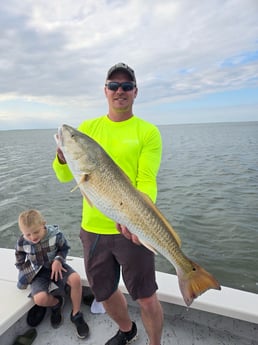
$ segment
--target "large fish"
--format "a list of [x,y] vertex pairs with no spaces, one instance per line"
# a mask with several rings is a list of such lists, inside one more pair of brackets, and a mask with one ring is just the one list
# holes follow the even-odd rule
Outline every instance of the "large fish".
[[143,245],[160,253],[172,263],[176,270],[180,289],[185,302],[189,306],[195,298],[210,288],[220,289],[220,285],[213,276],[197,264],[186,257],[180,248],[180,241],[179,237],[161,212],[148,197],[139,191],[131,184],[130,180],[98,143],[88,136],[68,125],[64,125],[59,128],[58,135],[56,136],[57,144],[62,151],[66,159],[68,165],[80,189],[82,194],[90,204],[95,206],[104,214],[116,222],[125,226],[133,233],[138,236]]

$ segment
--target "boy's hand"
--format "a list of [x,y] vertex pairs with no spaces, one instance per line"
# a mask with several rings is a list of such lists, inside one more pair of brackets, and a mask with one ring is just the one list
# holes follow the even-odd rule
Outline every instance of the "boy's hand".
[[66,272],[67,270],[63,267],[61,262],[57,259],[53,261],[51,269],[52,269],[51,276],[51,280],[58,281],[59,277],[61,279],[63,279],[62,271]]

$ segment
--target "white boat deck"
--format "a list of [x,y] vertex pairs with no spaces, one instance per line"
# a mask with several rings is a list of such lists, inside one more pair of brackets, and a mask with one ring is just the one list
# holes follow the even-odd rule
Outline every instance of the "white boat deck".
[[[185,307],[177,285],[177,277],[159,272],[157,274],[159,289],[159,297],[162,302],[165,313],[164,329],[162,341],[162,345],[234,345],[258,345],[258,295],[224,287],[220,291],[210,290],[196,300],[189,309]],[[33,304],[32,300],[28,298],[29,290],[18,290],[16,286],[17,276],[17,270],[14,265],[14,251],[10,249],[0,249],[0,259],[2,264],[0,270],[0,301],[1,305],[0,314],[0,344],[11,345],[16,336],[24,332],[29,328],[26,322],[26,314]],[[33,344],[39,345],[56,344],[56,345],[73,344],[102,345],[117,331],[116,326],[106,314],[92,314],[89,307],[82,303],[82,310],[90,328],[90,337],[86,340],[78,340],[73,326],[69,319],[70,315],[70,301],[67,297],[64,313],[64,324],[57,330],[51,329],[48,312],[43,322],[37,328],[38,335]],[[137,323],[139,333],[139,337],[135,344],[140,345],[147,345],[147,338],[139,314],[137,304],[131,301],[130,297],[126,294],[129,304],[129,310],[132,317]],[[69,263],[81,274],[83,285],[87,287],[88,283],[84,273],[83,262],[81,258],[69,257]],[[123,292],[127,293],[122,281],[120,286]]]
[[[188,311],[184,308],[163,303],[164,309],[170,313],[165,315],[164,330],[161,345],[258,345],[258,328],[253,324],[214,315],[208,315],[195,310]],[[106,314],[91,314],[88,306],[82,305],[82,310],[86,320],[90,328],[90,336],[86,339],[80,339],[76,336],[74,327],[69,319],[70,309],[70,304],[67,300],[64,311],[64,324],[55,330],[51,328],[50,322],[49,311],[46,315],[44,320],[37,328],[38,335],[33,344],[38,345],[62,345],[66,344],[73,345],[81,345],[85,344],[90,345],[104,345],[107,340],[116,333],[117,327]],[[139,336],[134,345],[148,345],[147,338],[139,314],[139,309],[134,306],[130,306],[129,311],[132,318],[137,323]],[[26,324],[25,316],[13,328],[11,332],[7,332],[0,337],[0,344],[7,345],[11,345],[16,334],[20,334],[29,328]]]

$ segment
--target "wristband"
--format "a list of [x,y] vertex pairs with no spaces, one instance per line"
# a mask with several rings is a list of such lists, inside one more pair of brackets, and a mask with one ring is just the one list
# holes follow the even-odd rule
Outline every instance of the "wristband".
[[56,260],[60,261],[63,265],[64,260],[61,256],[57,256],[53,259]]

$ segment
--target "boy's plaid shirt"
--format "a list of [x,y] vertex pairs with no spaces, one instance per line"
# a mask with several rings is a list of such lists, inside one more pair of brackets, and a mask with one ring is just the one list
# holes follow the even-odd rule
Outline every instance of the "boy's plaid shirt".
[[26,289],[36,275],[43,266],[50,268],[53,261],[56,256],[61,256],[65,260],[66,257],[70,248],[63,234],[59,230],[58,225],[46,225],[47,232],[45,237],[39,242],[35,244],[31,243],[22,236],[18,240],[16,244],[15,250],[16,266],[19,271],[17,287],[21,289]]

